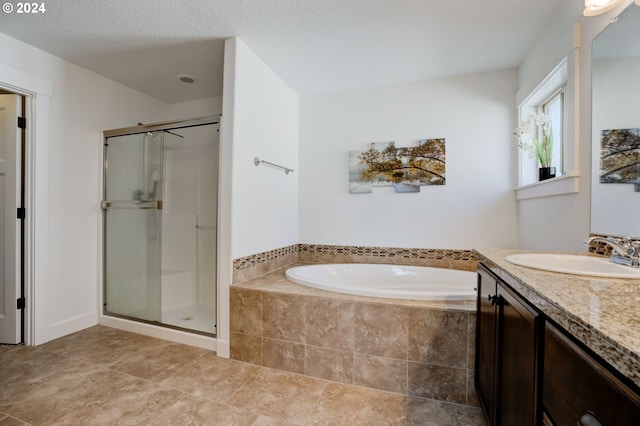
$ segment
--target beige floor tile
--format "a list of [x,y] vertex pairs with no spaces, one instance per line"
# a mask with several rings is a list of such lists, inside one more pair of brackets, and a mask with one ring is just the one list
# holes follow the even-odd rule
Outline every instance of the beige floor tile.
[[300,375],[262,368],[233,395],[227,402],[230,405],[250,411],[272,417],[281,418],[295,424],[305,424],[309,414],[315,407],[324,389],[329,382]]
[[433,400],[416,398],[409,397],[407,408],[407,426],[487,426],[480,408],[470,407]]
[[168,389],[156,384],[137,378],[127,376],[119,383],[111,388],[111,391],[89,400],[78,409],[69,412],[46,423],[48,425],[67,425],[71,424],[88,425],[104,425],[123,424],[136,425],[147,424],[181,398],[184,394],[176,390]]
[[255,422],[251,426],[291,426],[292,424],[282,419],[275,418],[262,415],[259,415]]
[[180,426],[186,425],[235,426],[248,426],[253,424],[259,415],[232,407],[189,395],[185,395],[182,399],[175,403],[160,415],[153,420],[149,425],[162,426],[169,426],[173,425]]
[[0,401],[0,410],[7,412],[20,419],[35,424],[40,424],[71,411],[81,408],[85,401],[95,398],[107,392],[128,377],[120,373],[103,369],[97,366],[83,363],[79,363],[74,366],[59,371],[40,380],[24,383],[19,387],[15,387],[12,392],[4,395]]
[[108,367],[112,367],[122,360],[126,360],[135,355],[142,349],[149,350],[160,347],[162,343],[160,339],[124,332],[118,332],[110,336],[90,342],[90,343],[73,346],[68,350],[57,352],[70,358],[101,365]]
[[332,383],[327,386],[322,395],[316,408],[310,415],[306,425],[360,425],[364,426],[375,425],[405,425],[405,414],[406,396],[360,387]]
[[168,387],[178,389],[184,392],[213,401],[224,402],[244,383],[259,371],[261,367],[242,362],[218,357],[213,353],[207,353],[196,361],[186,364],[171,376],[163,380],[161,384]]
[[96,326],[35,348],[19,346],[0,346],[0,426],[77,424],[84,425],[142,424],[171,425],[185,424],[275,426],[308,425],[404,425],[425,425],[485,425],[481,411],[475,408],[412,397],[408,400],[402,395],[304,376],[219,357],[208,351],[100,326]]
[[93,345],[99,340],[106,339],[120,338],[131,335],[132,333],[104,326],[97,325],[87,329],[68,335],[41,345],[40,348],[53,352],[59,352],[65,355],[71,355],[76,349]]
[[13,386],[19,386],[41,380],[57,372],[73,366],[78,362],[54,353],[48,352],[39,348],[17,346],[8,351],[3,352],[0,358],[0,394],[0,401],[6,393],[12,392]]
[[27,423],[25,423],[12,417],[4,415],[5,414],[0,414],[0,426],[18,426],[27,425]]
[[130,348],[114,363],[110,365],[119,371],[130,374],[137,377],[156,382],[166,379],[178,371],[182,370],[185,365],[200,358],[211,351],[199,348],[166,341],[159,340],[150,345],[141,347]]

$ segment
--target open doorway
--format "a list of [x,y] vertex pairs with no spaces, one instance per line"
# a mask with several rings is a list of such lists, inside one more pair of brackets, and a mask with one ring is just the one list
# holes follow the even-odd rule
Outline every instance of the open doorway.
[[26,126],[24,97],[4,90],[0,90],[0,255],[0,344],[17,344],[25,342],[24,321],[25,300],[24,293],[25,260],[24,256],[25,218],[25,131]]

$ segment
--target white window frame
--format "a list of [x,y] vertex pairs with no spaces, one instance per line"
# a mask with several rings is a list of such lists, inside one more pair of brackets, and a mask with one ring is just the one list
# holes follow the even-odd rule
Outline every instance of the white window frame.
[[[567,82],[567,72],[566,59],[559,64],[527,98],[519,107],[519,122],[525,121],[531,112],[540,113],[544,105],[548,103],[558,92],[563,92]],[[528,153],[518,148],[519,166],[519,186],[533,184],[538,182],[538,164],[537,159],[531,159]],[[556,172],[557,176],[561,176],[566,168],[564,162]],[[566,135],[566,122],[562,122],[562,133]],[[566,117],[566,102],[564,106],[563,116]],[[566,153],[566,148],[562,146],[561,151]],[[562,145],[566,141],[566,137],[563,137]]]
[[574,71],[575,64],[564,58],[518,106],[518,123],[525,119],[532,112],[541,112],[541,107],[560,91],[563,92],[564,100],[563,117],[562,164],[555,177],[544,181],[538,181],[538,161],[530,159],[527,153],[517,148],[518,182],[516,189],[516,196],[517,200],[546,196],[578,192],[578,179],[574,169],[574,163],[572,159],[575,150],[570,147],[573,131],[568,127],[572,124],[568,121],[573,113],[573,99],[575,88],[571,87],[572,82],[568,78]]

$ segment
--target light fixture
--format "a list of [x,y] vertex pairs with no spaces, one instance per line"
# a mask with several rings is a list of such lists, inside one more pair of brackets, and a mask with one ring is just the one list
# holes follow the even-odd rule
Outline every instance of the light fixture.
[[191,84],[189,83],[193,83],[197,81],[196,78],[191,75],[187,74],[178,74],[177,77],[181,82]]
[[[609,11],[613,9],[625,0],[585,0],[585,8],[583,12],[584,16],[594,16],[602,14]],[[640,0],[636,0],[637,4]]]

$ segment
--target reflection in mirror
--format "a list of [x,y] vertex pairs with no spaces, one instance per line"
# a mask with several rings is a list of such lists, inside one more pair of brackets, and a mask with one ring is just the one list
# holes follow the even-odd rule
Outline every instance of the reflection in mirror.
[[634,183],[639,183],[640,127],[640,8],[632,3],[594,39],[592,54],[592,172],[591,233],[640,238],[640,192],[634,192]]

